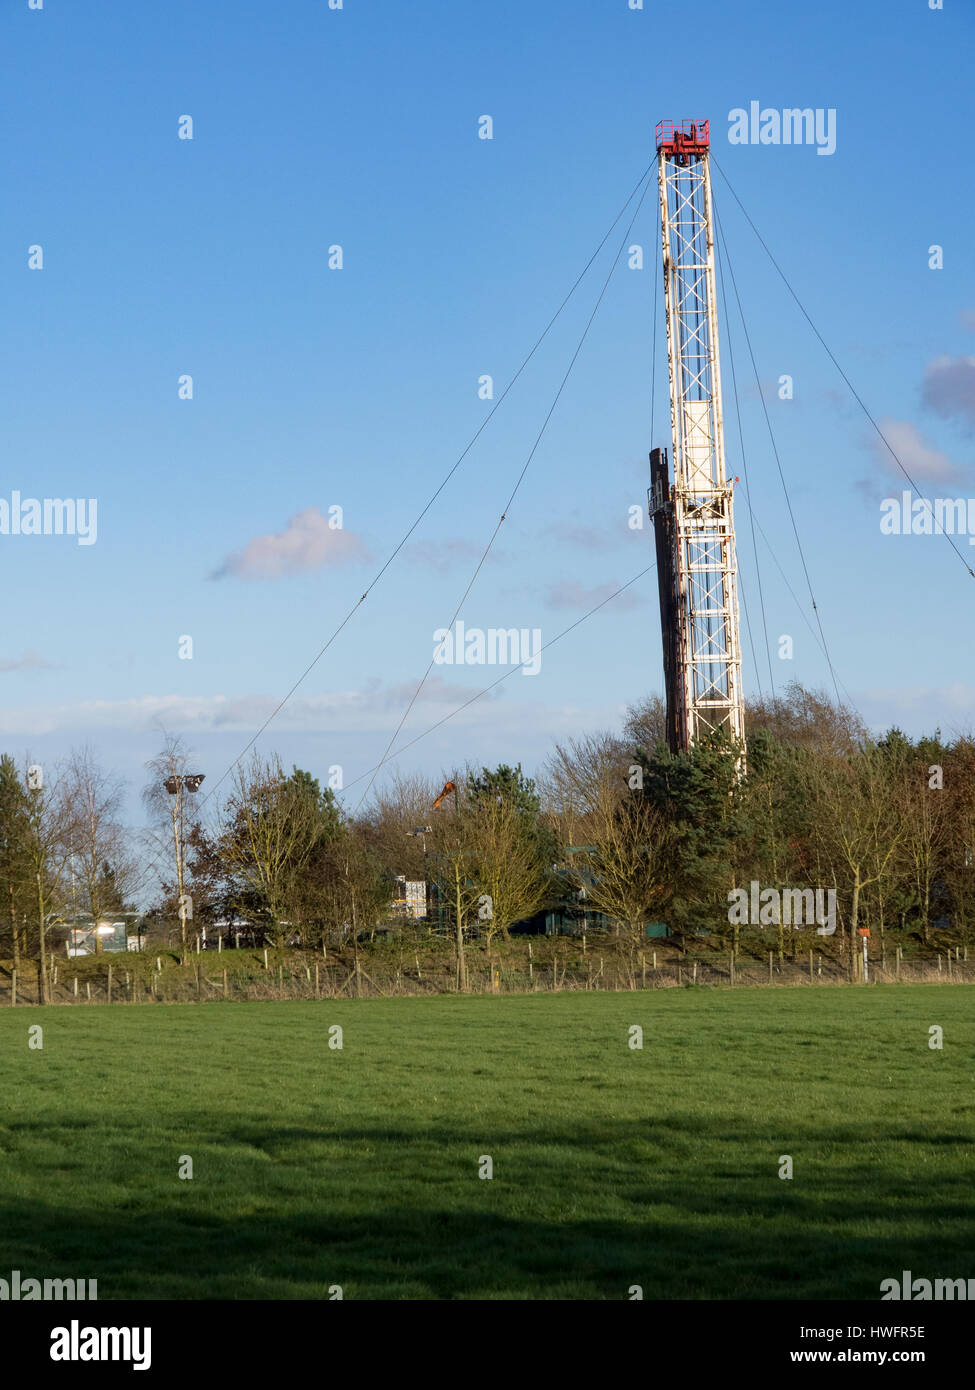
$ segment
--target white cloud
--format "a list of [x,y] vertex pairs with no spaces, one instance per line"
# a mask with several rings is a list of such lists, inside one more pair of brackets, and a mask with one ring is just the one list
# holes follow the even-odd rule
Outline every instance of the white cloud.
[[[159,726],[191,734],[202,731],[225,731],[254,732],[276,709],[282,697],[268,694],[251,694],[239,696],[146,695],[123,700],[94,700],[47,706],[31,705],[0,710],[0,736],[46,734],[58,731],[102,729],[131,732],[158,730]],[[267,735],[272,738],[274,729],[299,731],[391,729],[416,691],[416,681],[386,684],[374,678],[362,690],[293,697],[276,716]],[[468,685],[430,676],[413,710],[425,711],[429,722],[473,697],[489,680]],[[484,703],[497,701],[503,692],[499,688],[471,706],[470,713],[476,712]]]
[[885,438],[890,443],[890,450],[875,435],[871,437],[870,445],[876,462],[886,474],[905,483],[904,475],[891,453],[891,449],[914,480],[952,483],[961,480],[961,472],[945,453],[932,447],[912,422],[887,418],[880,421],[879,426]]
[[[645,529],[649,524],[645,482],[642,492],[618,494],[615,501],[610,500],[605,509],[601,507],[597,521],[593,514],[574,507],[565,519],[553,521],[540,533],[544,537],[550,537],[559,543],[590,552],[618,551],[624,535],[629,538],[645,536]],[[634,505],[641,516],[642,526],[632,526],[631,521]]]
[[[467,562],[472,565],[481,559],[484,552],[484,543],[479,544],[472,541],[459,538],[439,541],[431,540],[413,543],[405,547],[404,553],[409,560],[427,567],[440,574],[444,574],[461,562]],[[493,547],[487,558],[487,563],[495,563],[509,559],[507,552]]]
[[211,578],[230,576],[247,579],[277,578],[286,575],[312,572],[322,568],[370,558],[360,537],[353,532],[331,527],[328,520],[317,507],[305,509],[291,517],[283,531],[258,536],[249,541],[243,549],[227,557]]
[[[549,608],[588,612],[617,592],[619,584],[611,583],[586,588],[576,581],[566,580],[550,585],[547,592],[546,601]],[[642,606],[645,600],[640,594],[628,589],[606,605],[606,611],[623,611]]]
[[922,388],[922,398],[925,405],[938,414],[947,418],[958,418],[966,422],[969,427],[975,427],[975,357],[963,357],[953,358],[946,356],[934,360],[926,367]]
[[0,672],[7,672],[21,670],[27,670],[56,669],[55,665],[47,660],[34,650],[28,650],[19,658],[11,660],[0,660]]
[[618,537],[602,527],[583,524],[574,524],[566,522],[557,522],[550,525],[543,534],[549,535],[555,540],[587,550],[596,551],[603,551],[619,545]]

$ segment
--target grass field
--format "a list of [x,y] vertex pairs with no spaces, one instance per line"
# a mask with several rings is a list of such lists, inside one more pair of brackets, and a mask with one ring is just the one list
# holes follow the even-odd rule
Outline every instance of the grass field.
[[[100,1298],[324,1298],[337,1283],[347,1299],[625,1299],[635,1283],[646,1298],[879,1298],[879,1282],[906,1269],[926,1278],[975,1276],[975,985],[623,993],[0,1011],[0,1276],[98,1278]],[[43,1024],[43,1050],[28,1049],[28,1027]],[[927,1046],[933,1023],[944,1028],[943,1051]],[[327,1046],[333,1023],[345,1030],[342,1051]],[[643,1050],[629,1049],[628,1028],[644,1028]],[[193,1158],[193,1180],[177,1177],[181,1154]],[[493,1158],[493,1179],[478,1178],[480,1155]],[[782,1154],[793,1159],[793,1179],[778,1177]]]

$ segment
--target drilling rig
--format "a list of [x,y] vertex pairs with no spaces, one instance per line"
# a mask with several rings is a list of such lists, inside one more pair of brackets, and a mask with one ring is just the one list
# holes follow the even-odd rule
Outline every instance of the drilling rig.
[[650,455],[650,514],[654,523],[666,692],[668,742],[673,752],[687,750],[710,731],[723,730],[739,749],[739,771],[744,768],[745,742],[732,486],[726,478],[718,347],[708,121],[661,122],[656,129],[673,459],[672,481],[666,448],[654,448]]

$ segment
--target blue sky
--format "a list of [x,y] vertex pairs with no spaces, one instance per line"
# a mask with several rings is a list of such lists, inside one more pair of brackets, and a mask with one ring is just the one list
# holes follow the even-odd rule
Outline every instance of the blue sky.
[[[651,162],[657,120],[709,116],[716,156],[826,340],[930,497],[975,496],[975,308],[970,58],[975,10],[958,0],[932,12],[926,0],[824,0],[814,6],[601,0],[498,0],[494,3],[295,0],[274,6],[247,0],[95,0],[89,5],[8,0],[2,9],[5,214],[0,271],[4,397],[0,496],[98,498],[98,542],[80,547],[72,536],[0,535],[5,614],[0,648],[0,743],[48,762],[85,740],[130,780],[133,802],[162,726],[185,735],[212,785],[327,640],[486,416],[477,379],[490,373],[500,393]],[[973,725],[975,583],[941,537],[881,535],[879,501],[907,486],[878,455],[869,426],[755,242],[718,174],[714,190],[827,638],[840,681],[873,726],[957,729]],[[643,271],[620,265],[498,540],[461,612],[467,626],[539,628],[545,642],[651,562],[651,532],[627,529],[628,508],[645,503],[650,443],[669,443],[662,307],[658,305],[656,440],[649,439],[654,283],[660,257],[655,182],[627,242],[645,247]],[[541,426],[626,226],[622,223],[538,354],[405,549],[260,742],[321,776],[338,763],[350,784],[376,763],[433,653],[433,630],[448,623]],[[466,761],[540,763],[555,738],[618,724],[626,705],[663,684],[654,573],[544,654],[538,676],[521,675],[405,753],[399,764],[432,774]],[[739,324],[721,321],[729,472],[743,474],[729,378],[734,349],[754,510],[798,596],[807,595]],[[827,685],[828,669],[772,560],[759,543],[775,681]],[[750,102],[836,110],[837,150],[728,143],[729,112]],[[501,673],[498,667],[438,666],[402,737],[413,737]],[[740,496],[736,515],[744,593],[764,664],[748,516]],[[745,691],[768,687],[767,667],[756,671],[745,635]],[[794,660],[777,659],[779,635],[794,636]],[[777,400],[781,374],[794,377],[795,399]],[[43,246],[43,270],[28,269],[28,247]],[[944,269],[928,269],[930,245],[943,246]],[[181,375],[193,376],[193,400],[177,398]],[[477,138],[481,115],[493,117],[493,140]],[[182,115],[193,117],[193,140],[177,138]],[[331,245],[342,245],[343,268],[327,268]],[[178,658],[181,636],[193,637],[193,660]],[[341,506],[341,534],[323,520]]]

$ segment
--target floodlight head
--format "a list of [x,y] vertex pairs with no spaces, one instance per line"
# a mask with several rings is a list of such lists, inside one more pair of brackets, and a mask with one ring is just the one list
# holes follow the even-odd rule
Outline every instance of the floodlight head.
[[175,775],[165,779],[164,786],[171,795],[175,795],[181,787],[190,792],[196,792],[205,778],[205,774],[191,774],[189,775]]

